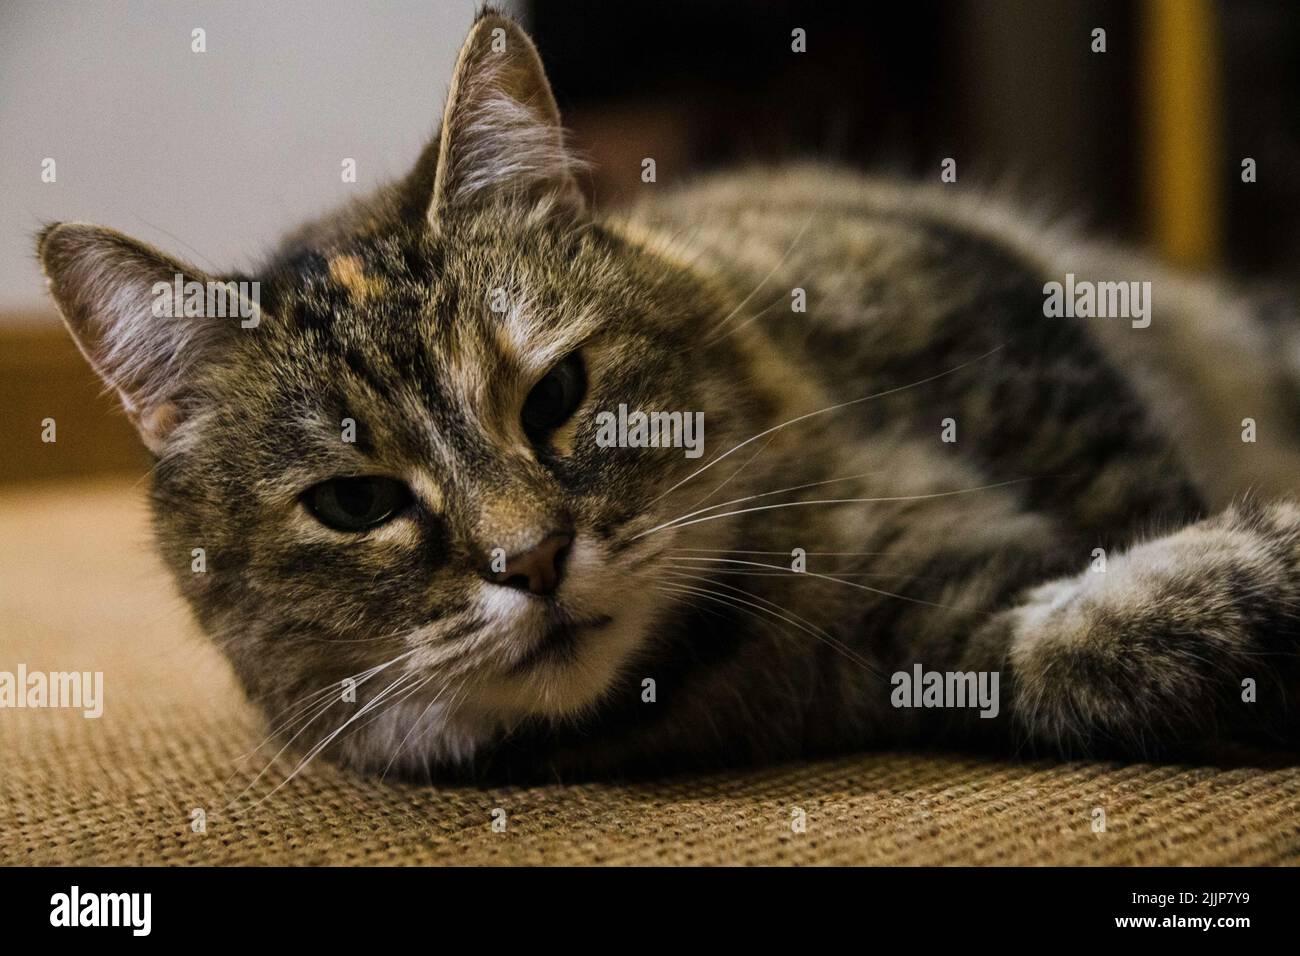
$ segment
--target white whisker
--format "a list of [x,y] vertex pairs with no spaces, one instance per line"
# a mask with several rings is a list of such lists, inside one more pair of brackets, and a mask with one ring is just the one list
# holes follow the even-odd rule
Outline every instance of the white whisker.
[[417,728],[451,685],[449,681],[437,692],[413,722],[407,732],[398,745],[381,774],[379,778],[384,779]]
[[[332,699],[327,699],[326,703],[318,709],[314,715],[291,737],[284,744],[281,748],[236,797],[228,803],[226,809],[229,809],[253,787],[291,746],[296,739],[300,736],[323,714],[336,702]],[[412,649],[382,664],[372,667],[353,678],[358,680],[358,686],[370,677],[382,671],[415,653],[417,649]],[[337,690],[342,684],[342,680],[323,689],[325,691]],[[257,753],[265,743],[252,752]]]
[[746,565],[783,571],[793,576],[807,576],[828,580],[885,597],[893,598],[917,604],[960,613],[969,613],[990,616],[989,612],[943,604],[883,590],[833,576],[807,570],[797,572],[783,566],[744,561],[737,559],[699,557],[701,558],[685,558],[681,560],[721,562]]
[[812,482],[766,492],[750,495],[698,509],[669,520],[638,534],[632,540],[659,530],[700,514],[729,506],[772,496],[840,482],[853,480],[875,473],[873,472],[865,472],[854,475]]
[[976,357],[937,374],[906,384],[806,413],[774,426],[768,428],[748,438],[719,455],[660,494],[648,504],[652,505],[664,497],[745,446],[761,438],[792,425],[820,415],[825,414],[917,387],[955,373],[992,355],[1004,348],[1004,343]]
[[416,679],[418,675],[402,674],[359,709],[356,713],[317,744],[305,755],[288,775],[268,793],[253,804],[254,808],[269,799],[294,779],[314,758],[331,744],[343,731],[382,703],[397,687],[405,682]]
[[770,439],[757,450],[734,471],[707,494],[695,502],[691,507],[698,507],[718,493],[724,487],[736,478],[756,459],[768,448],[774,439]]
[[771,279],[788,258],[790,254],[804,235],[815,217],[815,213],[810,215],[781,256],[755,288],[722,319],[714,326],[704,344],[710,344],[719,338],[722,331],[732,319]]
[[695,518],[691,520],[676,519],[635,535],[632,540],[670,527],[675,529],[703,522],[749,513],[792,507],[865,503],[876,503],[930,500],[980,492],[1032,481],[1032,478],[1022,478],[965,489],[905,496],[888,496],[857,498],[800,500],[759,506]]
[[742,605],[764,612],[794,626],[836,650],[844,656],[870,672],[879,676],[879,672],[874,666],[830,635],[796,621],[760,604],[692,585],[667,583],[660,588],[677,588],[729,606],[762,620],[761,616],[751,611],[746,611]]

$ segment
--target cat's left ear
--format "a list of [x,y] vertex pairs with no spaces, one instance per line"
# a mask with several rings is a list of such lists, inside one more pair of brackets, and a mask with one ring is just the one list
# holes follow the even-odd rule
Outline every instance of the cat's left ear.
[[549,201],[569,211],[581,211],[585,202],[575,174],[580,164],[566,148],[559,113],[536,48],[525,32],[513,20],[489,11],[478,18],[460,52],[443,118],[433,195],[427,216],[436,229],[440,215],[450,208],[503,198],[535,203]]
[[173,307],[159,308],[162,304],[176,302],[171,289],[191,282],[208,283],[206,275],[114,230],[82,223],[55,223],[44,229],[37,239],[37,250],[51,293],[74,340],[94,370],[118,392],[124,408],[148,448],[156,455],[163,454],[170,436],[183,417],[177,398],[186,386],[188,373],[202,358],[216,351],[229,323],[198,317],[186,318]]

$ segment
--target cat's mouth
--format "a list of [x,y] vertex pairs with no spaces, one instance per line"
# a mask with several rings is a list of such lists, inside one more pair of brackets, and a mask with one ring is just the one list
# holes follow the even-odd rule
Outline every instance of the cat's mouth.
[[583,637],[588,633],[602,629],[610,624],[614,619],[606,614],[578,619],[565,615],[558,619],[551,621],[541,635],[521,658],[510,668],[510,674],[515,675],[532,669],[543,663],[570,661],[576,653]]

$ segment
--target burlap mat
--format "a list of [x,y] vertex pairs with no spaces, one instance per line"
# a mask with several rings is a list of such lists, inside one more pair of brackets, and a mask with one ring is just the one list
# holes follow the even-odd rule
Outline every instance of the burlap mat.
[[[496,789],[411,787],[357,779],[326,765],[314,765],[269,797],[292,764],[279,763],[240,800],[248,781],[269,762],[269,752],[242,760],[263,741],[264,728],[242,699],[223,662],[198,634],[149,551],[141,491],[127,484],[100,484],[0,490],[0,670],[103,670],[106,713],[96,721],[65,710],[0,710],[0,863],[325,864],[775,864],[1268,864],[1300,861],[1300,768],[1281,761],[1270,768],[1028,764],[954,755],[886,754],[635,784]],[[1098,808],[1105,813],[1105,832],[1093,832]],[[504,831],[491,827],[496,809],[504,811]],[[799,809],[807,822],[803,833],[791,828]],[[196,809],[205,817],[204,833],[193,830]]]

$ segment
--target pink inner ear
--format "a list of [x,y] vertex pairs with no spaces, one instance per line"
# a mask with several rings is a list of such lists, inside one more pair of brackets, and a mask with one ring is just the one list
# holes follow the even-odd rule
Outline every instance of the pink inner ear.
[[172,402],[164,402],[154,407],[142,410],[136,417],[137,426],[142,438],[151,451],[159,453],[172,431],[180,424],[182,418],[179,408]]
[[[466,203],[480,195],[501,194],[534,200],[550,194],[562,199],[567,209],[581,209],[585,203],[575,175],[583,164],[567,149],[559,114],[542,63],[532,42],[518,26],[497,15],[479,21],[462,48],[443,120],[435,187],[427,217],[436,225],[437,213],[445,203]],[[506,45],[497,46],[498,33]]]

